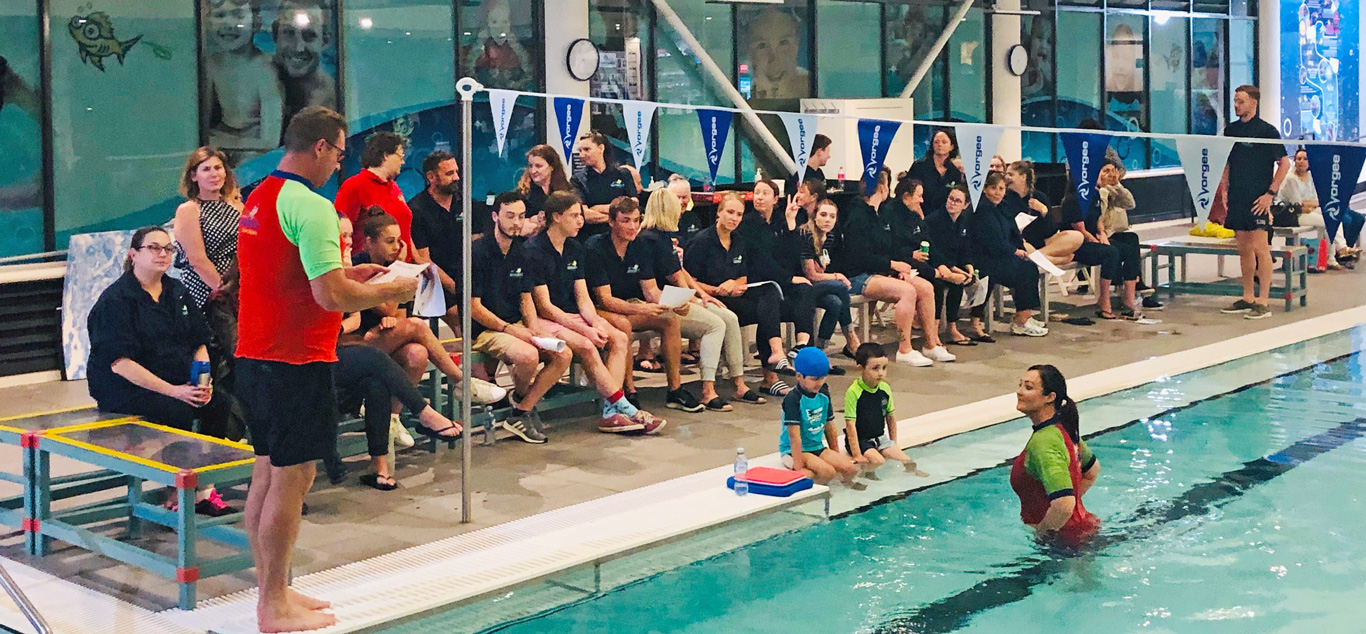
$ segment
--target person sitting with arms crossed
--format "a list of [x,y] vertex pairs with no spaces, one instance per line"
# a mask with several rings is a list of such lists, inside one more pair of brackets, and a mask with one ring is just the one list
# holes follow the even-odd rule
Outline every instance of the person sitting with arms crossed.
[[[442,319],[454,333],[460,333],[459,307],[462,291],[456,280],[462,279],[463,246],[466,242],[463,236],[463,209],[456,197],[460,190],[459,168],[456,159],[445,151],[438,150],[430,153],[421,164],[427,187],[406,202],[412,214],[413,261],[417,263],[434,263],[442,287],[447,310]],[[473,222],[471,240],[479,238],[479,224]]]
[[887,460],[894,460],[901,463],[906,471],[921,477],[928,477],[897,445],[898,429],[890,386],[885,381],[889,364],[888,356],[881,345],[866,342],[857,349],[855,359],[861,374],[846,391],[844,408],[846,449],[855,464],[865,466],[865,475],[871,479],[876,479],[875,471]]
[[514,385],[511,397],[511,414],[498,423],[499,427],[528,443],[542,444],[548,441],[543,424],[535,408],[570,366],[574,354],[567,349],[555,351],[536,345],[535,337],[552,337],[539,318],[530,292],[525,254],[525,241],[521,236],[523,223],[527,222],[525,205],[518,192],[505,192],[496,196],[491,210],[493,229],[470,245],[473,274],[471,281],[472,350],[493,361],[492,376],[499,361],[509,366]]
[[830,364],[825,353],[813,347],[808,347],[799,352],[794,360],[797,373],[797,386],[784,397],[782,407],[782,431],[779,437],[779,452],[782,456],[782,463],[786,468],[803,472],[818,484],[827,485],[838,475],[847,487],[856,490],[865,490],[867,486],[855,480],[860,470],[851,460],[832,447],[838,447],[838,431],[834,423],[834,413],[826,380]]
[[1143,318],[1143,308],[1159,310],[1165,306],[1154,298],[1148,298],[1139,303],[1137,287],[1141,275],[1142,257],[1138,235],[1130,230],[1128,211],[1137,205],[1133,195],[1120,181],[1123,165],[1117,160],[1107,159],[1100,173],[1096,192],[1101,210],[1097,225],[1119,255],[1120,270],[1116,283],[1122,284],[1122,293],[1125,309],[1121,314],[1123,318],[1136,321]]
[[[1061,204],[1064,223],[1083,235],[1085,241],[1073,254],[1074,261],[1085,266],[1100,266],[1100,280],[1096,282],[1096,316],[1108,320],[1122,319],[1112,311],[1111,290],[1112,284],[1118,284],[1127,292],[1137,285],[1124,285],[1126,274],[1121,265],[1121,252],[1110,244],[1110,237],[1100,224],[1101,208],[1101,197],[1098,190],[1093,197],[1090,210],[1083,214],[1075,191],[1069,191]],[[1118,183],[1118,173],[1109,158],[1098,173],[1097,190],[1111,182]],[[1124,304],[1132,310],[1138,304],[1134,296],[1125,295]]]
[[[1048,329],[1032,317],[1041,306],[1039,294],[1039,269],[1028,257],[1020,231],[1013,217],[998,205],[1004,198],[1006,188],[1003,174],[991,171],[987,177],[979,207],[971,216],[969,235],[974,246],[973,261],[990,280],[992,284],[999,284],[1010,289],[1014,298],[1015,316],[1011,326],[1012,334],[1018,336],[1042,337],[1048,335]],[[979,318],[974,314],[975,325],[980,323]]]
[[[587,284],[599,308],[599,314],[629,338],[637,330],[650,330],[660,332],[669,391],[666,396],[666,407],[696,413],[706,408],[692,393],[682,387],[680,363],[682,341],[680,316],[688,311],[687,305],[674,309],[646,300],[641,284],[650,255],[638,241],[641,217],[636,199],[629,197],[619,197],[608,206],[610,233],[592,237],[584,244],[588,254]],[[635,395],[632,374],[628,369],[625,388],[628,394]]]
[[547,225],[544,232],[528,241],[525,251],[532,295],[542,327],[549,335],[564,340],[586,371],[590,381],[605,400],[599,430],[606,433],[641,432],[652,435],[666,425],[665,419],[655,417],[628,400],[622,388],[630,351],[630,338],[596,312],[586,281],[587,256],[583,247],[575,237],[583,225],[583,206],[576,196],[567,192],[557,192],[548,196],[545,207]]
[[608,207],[612,201],[621,196],[635,197],[639,192],[638,177],[632,169],[617,164],[609,155],[610,143],[604,134],[595,130],[581,135],[575,148],[577,155],[583,164],[583,168],[574,174],[571,181],[585,207],[585,222],[581,236],[583,240],[608,232]]

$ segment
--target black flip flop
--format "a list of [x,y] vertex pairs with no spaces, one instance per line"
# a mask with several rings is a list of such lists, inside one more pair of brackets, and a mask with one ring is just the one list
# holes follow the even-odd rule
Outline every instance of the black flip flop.
[[1104,320],[1111,321],[1116,321],[1121,319],[1121,317],[1110,311],[1105,311],[1099,310],[1095,312],[1097,317]]
[[839,354],[851,360],[857,360],[855,351],[852,350],[846,346],[841,350]]
[[439,430],[435,430],[419,424],[414,428],[419,434],[432,439],[445,442],[459,440],[463,437],[461,434],[451,436],[443,435],[442,433],[456,428],[457,426],[453,424]]
[[795,371],[787,359],[782,359],[777,363],[768,368],[776,374],[783,376],[796,376]]
[[959,340],[953,340],[948,343],[959,346],[974,346],[979,345],[970,338],[966,338]]
[[779,380],[769,386],[762,388],[764,392],[777,397],[784,397],[791,391],[792,387],[783,381]]
[[725,412],[729,412],[734,411],[734,408],[730,405],[728,401],[719,396],[703,404],[708,411]]
[[989,344],[996,343],[996,340],[989,334],[982,334],[978,335],[974,335],[970,337],[971,341],[979,343],[985,343]]
[[735,401],[746,404],[757,405],[761,405],[767,402],[765,398],[756,393],[756,390],[750,389],[743,394],[734,396]]
[[[634,370],[647,373],[662,373],[666,370],[664,364],[653,358],[648,358],[646,359],[636,359],[633,365]],[[646,366],[647,363],[653,364],[656,367],[652,368]]]
[[373,473],[363,474],[359,479],[362,483],[372,488],[382,491],[391,491],[399,487],[396,482],[391,483],[379,482],[379,474]]

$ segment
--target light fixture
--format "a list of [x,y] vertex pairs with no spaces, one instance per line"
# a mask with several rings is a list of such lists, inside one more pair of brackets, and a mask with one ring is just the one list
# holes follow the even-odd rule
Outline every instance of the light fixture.
[[300,11],[295,13],[293,20],[293,22],[297,28],[305,28],[309,26],[312,21],[306,12]]
[[373,20],[368,17],[363,17],[359,19],[359,26],[363,29],[369,29],[373,28]]
[[1158,25],[1166,25],[1173,15],[1170,12],[1160,11],[1156,11],[1152,14],[1154,22]]

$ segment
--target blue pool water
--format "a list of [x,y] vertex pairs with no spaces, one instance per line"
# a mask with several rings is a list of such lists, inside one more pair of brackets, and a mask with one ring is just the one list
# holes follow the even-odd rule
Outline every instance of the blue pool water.
[[[1069,558],[1040,547],[1018,520],[1018,505],[1002,465],[645,579],[599,596],[489,630],[508,633],[555,633],[916,632],[1057,632],[1064,622],[1075,632],[1359,632],[1366,628],[1366,509],[1357,483],[1366,469],[1366,386],[1358,353],[1133,422],[1088,439],[1104,470],[1099,482],[1086,496],[1086,505],[1104,521],[1104,532],[1089,554]],[[1135,402],[1162,401],[1165,389],[1155,384],[1084,402],[1082,428],[1088,430],[1088,412]],[[1017,421],[943,441],[963,446],[1027,428],[1027,422]],[[388,630],[394,633],[430,631],[443,618],[439,615]]]

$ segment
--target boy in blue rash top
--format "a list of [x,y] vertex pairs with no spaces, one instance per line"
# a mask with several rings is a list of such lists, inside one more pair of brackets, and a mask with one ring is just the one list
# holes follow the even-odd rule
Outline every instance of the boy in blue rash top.
[[797,387],[783,398],[783,429],[779,439],[779,448],[784,466],[807,473],[818,484],[828,484],[838,474],[847,487],[861,491],[867,486],[854,480],[859,470],[851,460],[832,448],[837,446],[837,429],[826,380],[830,366],[828,357],[819,349],[809,346],[798,353],[793,363],[797,378]]

